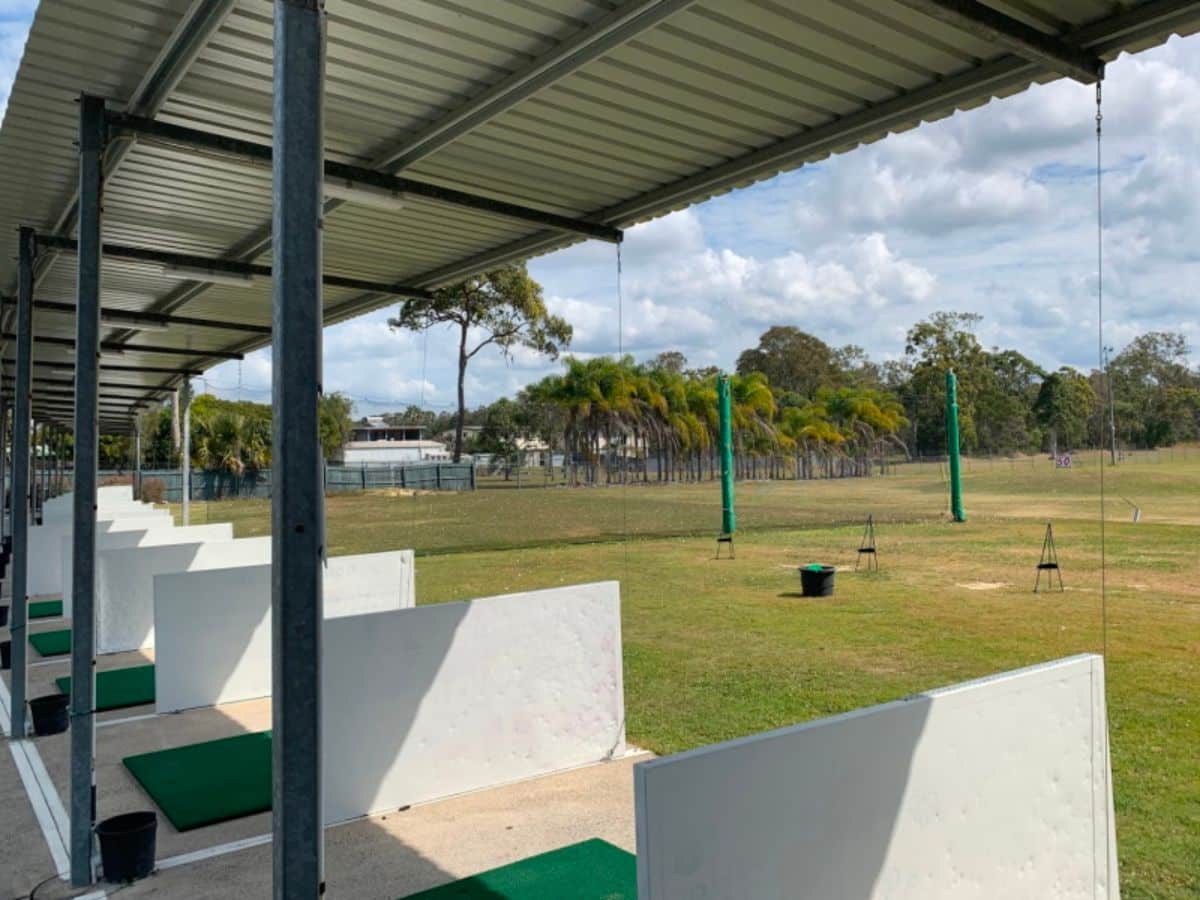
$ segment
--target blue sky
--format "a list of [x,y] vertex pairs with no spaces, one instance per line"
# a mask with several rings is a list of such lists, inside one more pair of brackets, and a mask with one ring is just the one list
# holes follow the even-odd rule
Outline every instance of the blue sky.
[[[836,345],[856,343],[881,360],[900,355],[907,326],[938,309],[970,310],[985,316],[978,335],[986,345],[1018,348],[1045,366],[1093,366],[1097,358],[1096,311],[1094,90],[1059,81],[846,154],[632,229],[622,249],[623,274],[619,285],[614,247],[591,242],[530,262],[552,307],[576,327],[572,353],[614,353],[620,347],[640,358],[678,348],[696,365],[730,366],[772,324],[794,324]],[[1200,317],[1192,285],[1200,283],[1200,38],[1182,39],[1109,65],[1105,88],[1105,341],[1118,347],[1146,330],[1179,330],[1200,347]],[[450,408],[454,397],[454,346],[450,332],[392,333],[386,325],[389,309],[326,330],[325,389],[346,392],[363,415],[422,401],[432,408]],[[557,369],[554,363],[520,352],[511,360],[486,351],[472,362],[466,392],[471,406],[490,401]],[[269,400],[269,351],[212,369],[201,388],[248,399]],[[35,2],[0,2],[0,103],[6,101]]]

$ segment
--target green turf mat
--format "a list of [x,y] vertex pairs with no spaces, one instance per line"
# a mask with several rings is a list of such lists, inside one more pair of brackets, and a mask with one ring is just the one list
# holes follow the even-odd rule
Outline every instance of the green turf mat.
[[[103,711],[153,703],[155,698],[154,665],[148,664],[138,666],[102,671],[98,672],[96,678],[96,710]],[[56,685],[63,694],[70,694],[71,676],[56,678]]]
[[242,735],[123,758],[124,765],[147,792],[177,830],[184,831],[269,810],[272,804],[272,756],[271,731]]
[[410,896],[406,900],[637,900],[635,856],[600,839],[591,839]]
[[53,600],[49,601],[29,602],[27,609],[27,619],[36,619],[57,617],[63,615],[63,602],[60,600]]
[[29,634],[29,643],[44,657],[63,655],[70,653],[71,649],[71,629],[66,629]]

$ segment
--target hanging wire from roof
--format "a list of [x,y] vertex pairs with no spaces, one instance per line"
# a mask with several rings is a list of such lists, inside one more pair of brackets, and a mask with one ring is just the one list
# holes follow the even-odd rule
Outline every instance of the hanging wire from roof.
[[[1096,275],[1097,297],[1097,336],[1099,361],[1106,384],[1111,385],[1104,340],[1103,265],[1103,121],[1102,80],[1097,79],[1095,88],[1096,181]],[[1100,580],[1102,656],[1107,674],[1108,650],[1108,609],[1107,598],[1106,527],[1105,516],[1106,504],[1105,465],[1102,450],[1098,456],[1100,505]],[[1105,842],[1105,880],[1107,885],[1114,878],[1112,852],[1109,840]],[[1102,769],[1106,781],[1111,779],[1111,764],[1108,735],[1103,742],[1105,759]],[[1106,795],[1111,797],[1112,785],[1106,783]],[[1102,424],[1104,396],[1102,391],[1100,412]],[[1105,812],[1106,816],[1113,814],[1110,809]]]

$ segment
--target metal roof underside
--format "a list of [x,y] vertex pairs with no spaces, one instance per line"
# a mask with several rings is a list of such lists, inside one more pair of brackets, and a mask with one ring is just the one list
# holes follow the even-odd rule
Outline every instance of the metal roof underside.
[[[1200,29],[1200,3],[1174,0],[1122,3],[1093,0],[843,0],[603,0],[327,0],[326,158],[620,229],[819,159],[1078,71],[1080,58],[1109,60]],[[26,224],[47,235],[73,235],[78,95],[101,94],[115,110],[264,145],[271,139],[272,3],[257,0],[41,0],[0,133],[0,231],[10,236],[12,252],[0,254],[0,290],[16,293],[16,227]],[[105,259],[102,307],[116,312],[105,326],[101,376],[102,418],[110,430],[129,418],[131,397],[157,398],[183,374],[270,343],[271,291],[266,277],[244,286],[198,282],[145,263]],[[104,199],[104,242],[270,265],[271,169],[250,161],[145,137],[111,142]],[[399,211],[330,200],[324,228],[325,273],[428,289],[579,241],[579,234],[433,200],[411,198]],[[35,293],[34,415],[69,424],[75,260],[69,251],[39,256]],[[396,302],[394,297],[345,287],[325,288],[326,321],[335,322]],[[119,310],[185,317],[162,331],[133,330],[119,320]],[[9,377],[14,341],[0,337]],[[6,306],[2,332],[7,337],[15,318]]]

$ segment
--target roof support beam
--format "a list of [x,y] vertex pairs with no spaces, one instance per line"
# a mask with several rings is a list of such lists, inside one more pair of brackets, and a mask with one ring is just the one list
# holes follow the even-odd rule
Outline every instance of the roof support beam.
[[1103,80],[1105,66],[1104,61],[1097,56],[1059,38],[1040,31],[975,0],[897,0],[902,4],[915,11],[986,41],[1003,46],[1015,54],[1082,83],[1088,84]]
[[[173,386],[141,385],[122,382],[99,381],[98,385],[102,389],[108,388],[123,391],[132,391],[141,393],[154,392],[174,392],[178,389]],[[54,388],[68,389],[73,387],[74,381],[69,379],[35,378],[31,379],[34,385],[44,385]],[[14,376],[4,373],[0,377],[5,390],[15,380]],[[41,388],[34,388],[40,392]]]
[[[205,272],[215,276],[230,275],[250,280],[256,277],[272,278],[271,266],[233,260],[198,256],[133,246],[106,243],[103,247],[103,257],[130,262],[151,264],[193,272],[198,280],[203,280]],[[335,275],[325,275],[322,280],[323,286],[360,290],[403,297],[428,298],[431,293],[420,288]],[[56,235],[39,234],[38,247],[70,252],[76,252],[76,240]],[[179,275],[185,278],[193,276]]]
[[[137,329],[142,326],[161,327],[175,326],[208,328],[242,332],[261,335],[269,335],[271,330],[269,325],[259,325],[185,316],[178,316],[147,312],[140,312],[108,307],[101,309],[102,324]],[[41,301],[35,300],[32,305],[35,311],[47,311],[73,315],[77,312],[74,304],[54,301]],[[0,301],[5,305],[15,304],[15,298],[4,298]]]
[[[393,175],[372,169],[325,160],[323,178],[340,186],[373,189],[397,196],[406,195],[514,219],[563,232],[611,242],[620,242],[623,234],[619,229],[504,201]],[[186,127],[114,112],[109,118],[111,131],[115,134],[131,134],[204,152],[243,158],[254,163],[269,164],[272,159],[272,147]]]
[[568,38],[532,62],[416,133],[402,138],[392,146],[378,150],[371,168],[396,172],[413,165],[473,130],[489,122],[518,104],[693,4],[697,0],[630,0],[595,23]]
[[[101,352],[115,353],[136,352],[211,358],[230,360],[243,360],[243,354],[227,351],[148,345],[123,344],[111,341],[106,341],[99,344]],[[67,348],[73,348],[77,345],[75,339],[46,336],[39,336],[35,339],[41,345],[61,346]],[[0,334],[0,339],[8,340],[16,338],[12,333],[4,332]]]
[[[1028,85],[1043,74],[1043,67],[1014,53],[880,103],[861,113],[851,114],[767,146],[762,149],[653,190],[588,217],[594,220],[626,228],[675,205],[698,201],[706,196],[755,179],[763,179],[808,160],[847,150],[911,122],[915,117],[934,116],[953,104],[974,102],[984,92],[995,94]],[[1151,0],[1058,38],[1101,57],[1113,52],[1122,45],[1193,25],[1196,16],[1194,0]],[[413,283],[431,289],[459,280],[491,267],[543,253],[564,245],[561,234],[545,231],[411,278]],[[349,316],[372,305],[377,298],[363,296],[344,301],[330,312]]]
[[[194,0],[133,93],[125,107],[129,112],[148,117],[156,116],[171,92],[235,6],[236,0]],[[114,146],[104,159],[103,178],[111,177],[122,163],[131,145],[126,142]],[[79,196],[77,191],[59,217],[53,230],[56,234],[71,231],[77,213]]]
[[[199,377],[203,375],[203,371],[194,369],[107,363],[102,361],[99,368],[104,371],[157,374],[188,377]],[[31,365],[46,368],[68,370],[74,371],[76,367],[74,361],[68,361],[34,360]],[[14,364],[11,356],[7,354],[0,361],[0,365],[8,366]],[[147,389],[160,390],[174,390],[171,388],[156,388]],[[197,351],[196,356],[200,355],[202,351]]]

